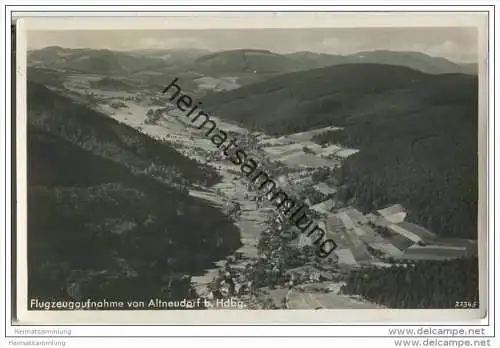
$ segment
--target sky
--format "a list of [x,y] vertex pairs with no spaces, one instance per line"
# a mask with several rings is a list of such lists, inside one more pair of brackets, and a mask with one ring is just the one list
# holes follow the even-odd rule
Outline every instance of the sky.
[[349,54],[362,51],[383,50],[406,51],[416,51],[439,57],[443,57],[455,62],[476,62],[478,58],[477,31],[472,27],[416,27],[410,28],[394,27],[384,28],[358,28],[270,29],[168,30],[82,30],[30,31],[28,35],[28,49],[37,49],[49,46],[59,46],[69,48],[89,48],[117,50],[198,48],[216,51],[246,48],[257,49],[265,49],[278,53],[289,53],[299,51],[308,51],[335,54]]

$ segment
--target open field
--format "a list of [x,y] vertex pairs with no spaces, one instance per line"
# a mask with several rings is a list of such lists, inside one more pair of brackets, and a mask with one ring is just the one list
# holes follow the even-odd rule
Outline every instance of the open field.
[[383,306],[377,305],[352,296],[333,294],[335,293],[322,293],[304,292],[292,291],[288,296],[288,309],[312,309],[310,308],[318,309],[372,309],[383,308]]
[[[314,206],[327,223],[327,231],[340,247],[334,252],[339,266],[348,269],[352,267],[361,267],[365,264],[383,267],[388,265],[369,253],[367,245],[389,257],[407,262],[414,260],[439,260],[469,255],[475,245],[460,239],[450,241],[442,240],[438,242],[432,233],[419,226],[405,221],[395,224],[388,221],[386,225],[392,229],[397,236],[391,239],[380,235],[369,225],[371,221],[379,222],[387,219],[379,215],[364,215],[353,207],[348,207],[335,211],[333,203]],[[204,163],[208,160],[206,155],[218,150],[203,133],[192,125],[179,110],[173,109],[167,112],[167,117],[162,118],[155,124],[144,124],[147,111],[161,108],[142,101],[122,100],[131,94],[124,92],[111,92],[92,89],[92,93],[102,100],[96,108],[117,120],[138,129],[152,137],[173,143],[184,155]],[[224,209],[229,202],[238,202],[241,207],[241,218],[235,223],[240,230],[243,246],[238,250],[243,256],[242,264],[257,256],[256,244],[264,226],[268,208],[264,206],[258,209],[244,182],[234,179],[239,168],[226,161],[214,160],[207,164],[216,167],[223,181],[209,189],[190,189],[190,195],[204,199],[220,209]],[[261,152],[256,152],[256,158],[265,157],[280,161],[290,170],[307,168],[332,167],[340,165],[339,160],[323,158],[325,155],[346,156],[354,153],[358,150],[344,148],[334,145],[324,148],[310,142],[310,138],[319,132],[335,129],[337,127],[327,127],[320,130],[298,133],[283,137],[275,138],[263,134],[258,137],[260,145],[266,145]],[[373,304],[353,297],[334,293],[304,292],[293,290],[288,295],[288,307],[292,309],[333,308],[380,308]],[[200,294],[206,294],[207,290],[206,286],[218,273],[225,260],[220,260],[203,274],[192,277],[192,282]],[[247,134],[248,130],[213,117],[219,129],[240,134]],[[289,186],[293,189],[298,182],[313,184],[310,179],[312,172],[307,172],[305,177],[295,175]],[[334,195],[338,189],[323,183],[318,188],[328,194]],[[415,244],[423,239],[432,240],[439,244],[419,247]],[[124,107],[112,108],[109,104],[115,101],[123,101]],[[283,295],[281,291],[274,291],[276,299]],[[304,146],[308,147],[314,153],[304,152]],[[215,193],[220,192],[222,196]]]
[[198,84],[198,88],[211,90],[218,91],[235,89],[241,86],[238,82],[238,77],[222,77],[218,78],[207,76],[205,76],[192,81]]
[[339,130],[343,128],[332,126],[327,126],[329,127],[325,127],[312,130],[308,131],[291,134],[286,137],[290,139],[297,141],[305,141],[310,140],[316,135],[330,131]]
[[[387,240],[376,233],[366,224],[369,219],[355,209],[351,208],[337,213],[346,230],[345,234],[337,235],[335,239],[344,247],[335,252],[341,265],[354,265],[361,261],[379,262],[377,259],[372,259],[363,245],[365,243],[389,256],[399,259],[414,260],[427,259],[431,260],[465,256],[464,248],[449,247],[445,241],[442,246],[423,248],[412,247],[412,243],[417,243],[422,237],[431,238],[435,235],[418,226],[405,221],[400,225],[390,225],[400,236],[401,241],[393,240]],[[135,127],[141,127],[142,131],[154,137],[167,139],[178,144],[183,153],[191,157],[195,156],[193,148],[197,148],[210,152],[215,150],[215,146],[187,121],[182,113],[175,109],[168,112],[169,117],[163,119],[156,125],[143,125],[146,112],[153,107],[141,105],[131,101],[126,101],[127,107],[115,111],[111,117]],[[278,138],[273,138],[265,135],[261,136],[266,144],[276,143],[276,146],[268,146],[264,148],[264,153],[285,163],[289,168],[316,167],[330,167],[339,163],[320,157],[326,151],[335,150],[337,155],[340,151],[354,152],[347,149],[329,147],[323,150],[318,146],[312,146],[312,150],[319,151],[318,155],[303,152],[303,147],[311,144],[308,139],[301,144],[295,141],[317,134],[319,130]],[[261,213],[255,210],[255,202],[244,199],[244,194],[247,190],[245,186],[233,181],[234,174],[229,171],[238,169],[231,164],[220,162],[211,164],[218,167],[224,181],[213,189],[219,189],[230,199],[239,201],[243,210],[242,219],[238,224],[241,230],[244,246],[241,250],[249,257],[255,257],[255,243],[261,231],[263,218]],[[220,129],[242,134],[248,132],[243,128],[230,124],[217,118],[213,118]],[[212,193],[191,192],[200,197],[204,196],[218,206],[223,206],[223,202]],[[403,238],[408,238],[412,242],[406,243]],[[333,213],[322,210],[327,216]],[[288,142],[295,138],[294,144]],[[197,156],[198,161],[203,159]],[[407,249],[403,254],[402,249]],[[214,273],[209,271],[210,276]]]

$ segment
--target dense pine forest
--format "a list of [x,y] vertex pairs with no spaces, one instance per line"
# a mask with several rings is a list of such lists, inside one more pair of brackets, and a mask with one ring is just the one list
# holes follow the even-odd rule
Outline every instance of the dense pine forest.
[[419,308],[430,309],[445,309],[462,307],[456,302],[464,302],[468,305],[475,308],[479,307],[478,296],[479,283],[478,270],[478,261],[476,257],[471,259],[459,259],[447,261],[421,261],[407,267],[395,266],[388,268],[375,268],[352,271],[346,279],[347,283],[342,289],[343,294],[359,294],[372,301],[393,308],[415,309]]
[[28,123],[57,135],[78,146],[95,154],[126,166],[135,173],[146,173],[153,172],[158,179],[164,181],[168,184],[183,188],[193,184],[208,186],[220,181],[220,177],[214,169],[186,157],[175,150],[170,144],[156,140],[127,125],[117,122],[109,117],[84,106],[80,105],[65,97],[57,94],[42,85],[28,81]]
[[389,117],[387,114],[378,114],[363,122],[355,123],[342,130],[324,133],[314,139],[320,143],[334,143],[349,147],[360,149],[360,152],[346,160],[340,172],[340,183],[344,185],[343,200],[353,204],[365,212],[373,211],[395,203],[401,203],[408,211],[410,220],[428,228],[442,236],[470,238],[477,238],[478,165],[477,160],[478,119],[477,104],[477,80],[471,76],[454,76],[454,86],[447,84],[435,86],[422,93],[424,107]]
[[[339,207],[351,205],[366,213],[398,203],[408,211],[407,220],[422,225],[441,237],[477,239],[478,161],[478,96],[477,76],[462,74],[429,74],[403,66],[380,64],[344,64],[343,56],[335,57],[337,65],[302,71],[302,66],[324,67],[333,57],[288,55],[284,65],[282,56],[269,52],[230,51],[198,57],[198,53],[185,63],[165,67],[163,62],[153,55],[137,66],[137,57],[104,50],[83,50],[69,54],[66,49],[54,47],[30,54],[37,64],[28,69],[28,297],[44,300],[97,299],[148,301],[156,296],[173,300],[197,296],[188,275],[196,275],[232,253],[241,246],[239,230],[221,211],[188,194],[190,189],[210,187],[222,179],[212,167],[183,156],[167,141],[157,140],[46,87],[64,87],[62,71],[98,71],[106,76],[90,85],[105,90],[140,90],[154,79],[158,90],[173,76],[179,76],[184,90],[203,102],[204,110],[248,129],[278,136],[329,126],[341,126],[342,130],[324,132],[311,139],[324,146],[334,144],[361,150],[342,161],[342,167],[318,169],[312,176],[314,183],[323,182],[337,188],[337,192],[328,196],[309,186],[299,193],[313,205],[332,197]],[[478,259],[460,259],[446,261],[419,261],[412,264],[378,268],[369,266],[338,273],[346,283],[342,290],[343,294],[355,294],[391,308],[454,308],[457,301],[478,301]],[[273,215],[264,225],[256,247],[260,258],[247,266],[245,276],[255,287],[287,286],[292,268],[323,266],[310,247],[298,249],[297,232],[277,224]],[[240,73],[241,87],[227,92],[208,92],[197,88],[198,71],[225,73],[229,64]],[[275,176],[287,173],[290,169],[275,162],[269,172]],[[154,124],[156,115],[152,110],[145,115],[145,124]],[[140,85],[127,78],[133,75],[145,78]],[[61,66],[59,70],[51,67],[55,56]],[[312,65],[299,62],[307,58],[318,62]],[[312,146],[303,148],[307,153],[315,154]],[[160,75],[146,73],[160,67]],[[454,66],[437,70],[456,71]]]
[[420,224],[443,236],[473,238],[477,237],[477,179],[478,175],[477,154],[478,124],[477,97],[478,91],[477,76],[458,74],[429,75],[404,67],[376,64],[353,64],[336,66],[281,75],[263,82],[207,97],[204,103],[207,110],[216,110],[218,116],[270,134],[281,135],[333,125],[342,126],[344,130],[327,132],[313,138],[320,144],[336,144],[361,150],[348,158],[343,165],[340,183],[344,186],[340,195],[345,203],[352,204],[366,212],[396,203],[401,204],[409,211],[409,220]]
[[[239,231],[221,212],[202,201],[187,195],[186,189],[191,183],[209,184],[217,181],[218,177],[212,170],[184,157],[164,143],[160,143],[93,111],[75,104],[43,87],[28,84],[28,251],[29,297],[47,300],[92,299],[148,300],[152,297],[179,299],[195,295],[188,274],[200,273],[213,262],[232,252],[241,245]],[[155,174],[148,170],[148,161],[164,169]]]

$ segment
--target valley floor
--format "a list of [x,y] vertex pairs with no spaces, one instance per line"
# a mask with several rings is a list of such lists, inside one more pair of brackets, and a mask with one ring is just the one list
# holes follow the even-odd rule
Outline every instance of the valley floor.
[[[149,135],[171,143],[186,156],[215,167],[222,177],[222,181],[209,189],[201,188],[190,189],[190,194],[208,201],[222,210],[237,202],[241,210],[241,214],[235,223],[239,227],[243,246],[236,252],[242,255],[232,266],[239,269],[258,257],[257,244],[260,234],[266,228],[265,223],[274,207],[265,203],[258,206],[254,193],[249,192],[244,182],[238,179],[235,173],[239,168],[220,159],[206,160],[216,149],[212,143],[183,119],[183,114],[172,108],[167,115],[155,124],[144,124],[145,116],[148,110],[161,107],[124,99],[130,95],[93,90],[101,100],[96,107],[100,111]],[[433,240],[435,236],[426,234],[404,220],[404,210],[396,206],[392,210],[363,215],[353,207],[336,208],[329,201],[311,206],[322,217],[328,231],[339,246],[334,253],[336,274],[366,266],[386,267],[391,265],[384,260],[374,256],[367,246],[404,264],[405,260],[426,259],[441,259],[477,253],[477,246],[474,241],[463,240],[427,246],[426,241]],[[309,182],[311,173],[315,168],[340,166],[343,159],[356,153],[357,149],[346,149],[336,145],[321,147],[310,140],[318,132],[337,129],[327,126],[324,130],[315,130],[278,138],[274,138],[261,133],[255,134],[261,147],[259,155],[281,163],[294,174],[290,185]],[[356,296],[339,294],[338,290],[342,284],[331,279],[311,276],[311,280],[304,285],[294,287],[290,290],[285,288],[265,289],[265,296],[272,299],[278,307],[281,301],[286,302],[286,308],[296,309],[343,308],[378,308],[382,307]],[[205,274],[191,277],[199,296],[209,296],[208,284],[218,275],[227,260],[219,260],[213,269],[207,270]],[[217,128],[247,135],[247,130],[217,119]],[[376,232],[376,226],[390,227],[399,238],[387,239]],[[118,98],[127,106],[116,109],[110,107],[109,102]],[[315,284],[331,290],[320,292],[310,288],[308,284]],[[319,185],[318,189],[327,193],[335,192],[335,188]],[[310,151],[303,151],[305,146]],[[249,304],[251,299],[245,298]]]

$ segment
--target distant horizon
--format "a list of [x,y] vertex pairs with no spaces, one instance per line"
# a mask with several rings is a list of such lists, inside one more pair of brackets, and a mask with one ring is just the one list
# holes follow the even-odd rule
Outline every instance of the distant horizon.
[[214,29],[200,30],[194,29],[156,30],[44,30],[29,30],[27,44],[29,50],[53,46],[57,46],[75,49],[83,48],[94,49],[108,49],[112,51],[129,51],[149,49],[201,49],[213,52],[244,49],[260,49],[282,54],[304,51],[334,55],[349,55],[354,53],[381,50],[404,52],[418,52],[434,57],[441,57],[456,63],[477,63],[479,59],[478,33],[475,27],[381,27],[371,28],[356,27],[352,28],[307,28],[275,29]]
[[204,48],[190,47],[166,48],[149,48],[127,49],[113,49],[105,48],[83,47],[66,47],[59,45],[48,45],[43,47],[28,49],[28,52],[38,51],[50,48],[57,48],[73,50],[89,50],[106,51],[128,53],[143,51],[183,51],[192,50],[207,51],[207,54],[246,50],[261,51],[266,51],[278,55],[285,55],[297,53],[307,53],[320,54],[334,56],[350,56],[362,53],[384,52],[405,53],[411,53],[422,54],[434,58],[441,58],[453,63],[460,65],[473,64],[478,64],[478,60],[472,61],[459,61],[450,59],[446,57],[435,55],[420,51],[412,50],[382,49],[362,50],[346,54],[336,53],[328,53],[309,50],[302,50],[286,52],[278,52],[265,48],[240,48],[220,50],[212,50]]

